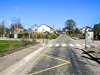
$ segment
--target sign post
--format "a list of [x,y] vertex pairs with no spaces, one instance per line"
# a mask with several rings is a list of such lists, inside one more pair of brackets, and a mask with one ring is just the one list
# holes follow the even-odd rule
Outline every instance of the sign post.
[[88,28],[85,28],[85,50],[87,48],[88,42]]
[[32,31],[32,29],[30,28],[28,29],[29,35],[29,41],[30,39],[30,35]]

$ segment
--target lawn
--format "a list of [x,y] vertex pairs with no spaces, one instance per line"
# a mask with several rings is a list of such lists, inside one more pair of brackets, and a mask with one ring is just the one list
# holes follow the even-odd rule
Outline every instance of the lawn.
[[20,41],[14,40],[0,40],[0,53],[8,51],[8,49],[10,49],[19,48],[20,46]]

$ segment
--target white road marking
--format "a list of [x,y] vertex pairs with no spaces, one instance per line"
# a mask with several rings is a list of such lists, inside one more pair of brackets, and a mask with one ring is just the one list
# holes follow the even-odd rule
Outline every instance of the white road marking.
[[62,47],[68,46],[66,44],[62,44]]
[[92,45],[98,46],[100,45],[94,44]]
[[73,44],[69,44],[71,46],[75,46]]
[[42,44],[43,46],[47,44]]
[[55,47],[58,47],[59,45],[60,44],[55,44]]
[[[89,47],[91,46],[87,45],[85,46]],[[86,45],[84,44],[83,44],[84,46]]]
[[15,71],[16,73],[18,69],[23,70],[23,65],[25,68],[26,63],[29,62],[27,63],[31,62],[28,60],[33,59],[35,59],[39,54],[40,53],[46,48],[44,47],[42,47],[40,48],[27,56],[17,62],[10,66],[6,69],[0,73],[0,75],[14,75]]
[[52,47],[53,45],[54,44],[49,44],[48,47]]
[[89,47],[89,45],[85,45],[88,47]]
[[84,44],[83,44],[84,46],[86,45]]
[[78,46],[82,46],[80,44],[76,44]]

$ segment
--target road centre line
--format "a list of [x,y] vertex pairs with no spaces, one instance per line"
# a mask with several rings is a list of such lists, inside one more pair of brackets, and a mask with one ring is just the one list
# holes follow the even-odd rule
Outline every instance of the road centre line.
[[30,74],[28,75],[33,75],[37,74],[50,70],[63,66],[70,63],[70,62],[57,57],[55,57],[49,56],[45,54],[40,54],[43,56],[49,57],[57,60],[63,61],[64,63],[56,65],[52,67],[47,68],[36,72]]

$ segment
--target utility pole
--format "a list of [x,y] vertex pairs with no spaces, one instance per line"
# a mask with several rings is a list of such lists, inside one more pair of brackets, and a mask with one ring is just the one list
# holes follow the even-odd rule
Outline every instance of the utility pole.
[[88,42],[88,28],[85,28],[85,50],[87,48]]

